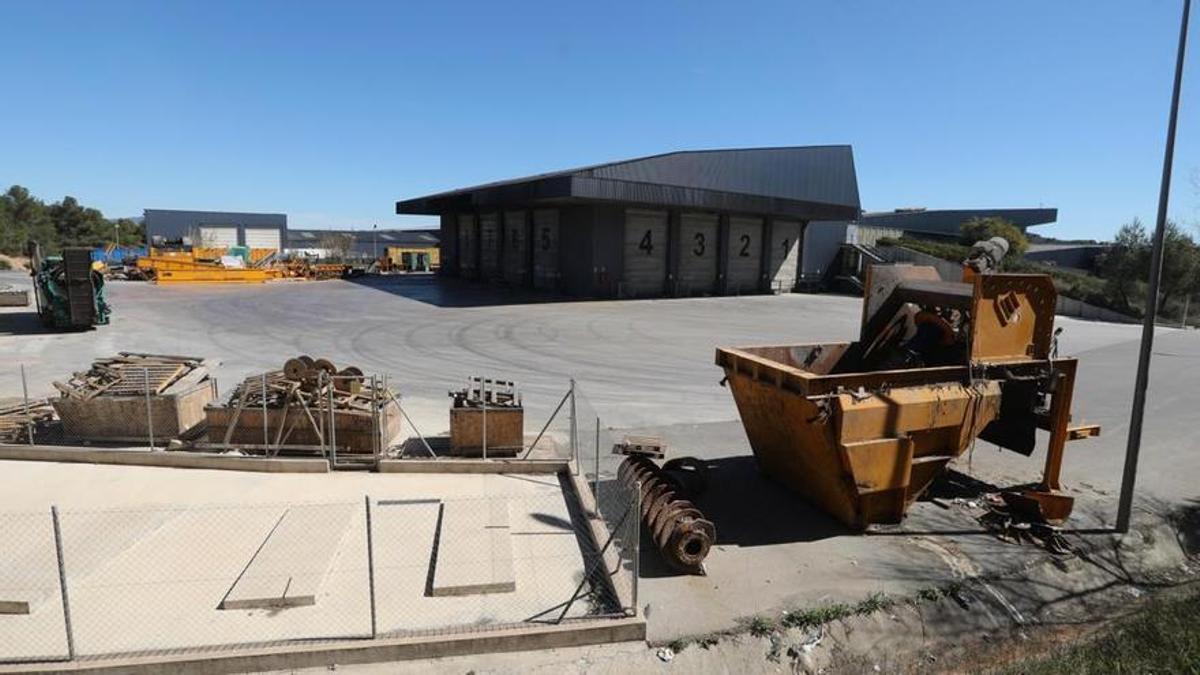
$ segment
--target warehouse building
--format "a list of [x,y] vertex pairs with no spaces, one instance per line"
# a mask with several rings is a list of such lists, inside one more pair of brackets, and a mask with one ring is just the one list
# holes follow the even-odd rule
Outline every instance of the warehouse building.
[[[377,260],[383,257],[391,258],[394,264],[412,268],[436,267],[439,263],[439,234],[438,230],[418,229],[407,230],[370,228],[354,230],[336,229],[317,229],[289,230],[286,249],[288,253],[322,258],[337,257],[362,261]],[[424,260],[423,266],[417,259]]]
[[860,205],[852,151],[849,146],[814,146],[677,152],[562,171],[443,192],[396,202],[396,213],[440,216],[442,273],[513,286],[556,290],[579,296],[640,297],[748,293],[791,290],[796,281],[805,227],[811,221],[852,221],[860,215]]
[[281,214],[145,209],[143,213],[147,239],[152,246],[180,245],[206,247],[246,246],[252,248],[281,250],[287,239],[287,215]]

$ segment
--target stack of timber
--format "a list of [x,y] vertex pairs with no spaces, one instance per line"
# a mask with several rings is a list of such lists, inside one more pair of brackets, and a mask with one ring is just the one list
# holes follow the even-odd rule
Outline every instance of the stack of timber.
[[204,407],[216,398],[215,383],[210,372],[218,363],[200,357],[121,352],[117,356],[95,360],[88,371],[74,373],[68,381],[52,383],[62,396],[51,401],[62,422],[64,432],[68,437],[86,440],[119,441],[168,440],[187,433],[204,422]]
[[283,369],[249,376],[232,391],[225,405],[207,407],[208,444],[257,452],[271,456],[281,453],[322,454],[339,453],[376,456],[385,452],[400,430],[399,404],[392,392],[356,367],[336,368],[329,360],[300,356],[286,361]]
[[38,427],[45,424],[53,419],[53,410],[48,399],[26,400],[22,398],[2,398],[0,402],[0,443],[31,443],[30,434],[31,429],[35,434]]

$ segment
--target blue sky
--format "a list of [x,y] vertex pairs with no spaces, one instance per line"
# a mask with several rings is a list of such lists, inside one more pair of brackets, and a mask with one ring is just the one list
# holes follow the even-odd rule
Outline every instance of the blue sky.
[[[69,194],[112,215],[139,215],[144,207],[287,212],[293,227],[415,226],[425,219],[394,216],[394,200],[485,181],[678,149],[843,143],[853,144],[864,208],[1058,206],[1060,223],[1040,230],[1058,237],[1106,237],[1132,216],[1154,221],[1181,1],[1079,2],[508,2],[63,2],[5,2],[0,27],[0,63],[4,63],[0,184],[20,183],[47,200]],[[1199,72],[1193,47],[1185,78],[1171,215],[1190,224],[1200,220]]]

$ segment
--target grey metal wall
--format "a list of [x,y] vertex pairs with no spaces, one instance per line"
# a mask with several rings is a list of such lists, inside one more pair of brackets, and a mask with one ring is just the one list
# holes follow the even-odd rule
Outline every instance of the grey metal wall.
[[847,231],[848,222],[814,221],[805,228],[803,244],[801,254],[801,274],[806,278],[817,277],[826,273],[834,262],[841,244],[845,242]]
[[287,242],[287,214],[171,210],[161,209],[145,209],[143,213],[148,241],[153,242],[156,236],[169,241],[194,236],[201,226],[236,226],[238,230],[238,244],[245,244],[245,229],[250,228],[273,228],[278,230],[281,244]]

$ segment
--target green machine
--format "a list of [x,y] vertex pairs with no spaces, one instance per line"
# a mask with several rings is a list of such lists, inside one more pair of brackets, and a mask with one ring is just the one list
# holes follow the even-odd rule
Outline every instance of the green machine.
[[70,330],[79,330],[109,323],[110,308],[105,297],[105,282],[101,272],[93,268],[90,248],[64,248],[61,256],[43,256],[40,245],[30,241],[28,251],[38,312],[43,324],[56,328]]

